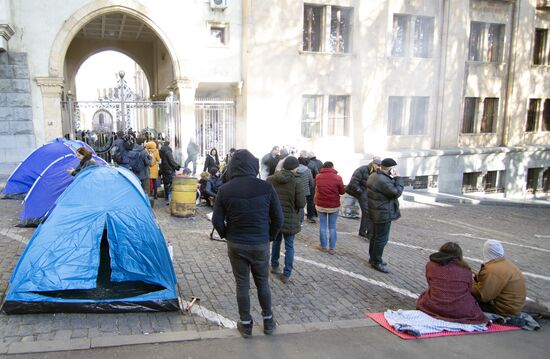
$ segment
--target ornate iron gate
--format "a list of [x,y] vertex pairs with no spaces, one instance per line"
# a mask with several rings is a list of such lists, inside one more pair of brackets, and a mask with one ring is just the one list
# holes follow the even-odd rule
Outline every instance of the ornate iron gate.
[[196,98],[195,103],[196,135],[197,143],[200,149],[200,156],[204,158],[209,151],[213,148],[217,149],[221,161],[233,146],[235,148],[235,102],[231,99],[212,99]]
[[163,101],[150,101],[139,97],[129,88],[124,78],[125,73],[121,72],[116,87],[106,95],[102,97],[97,101],[73,101],[69,95],[61,103],[64,113],[65,122],[69,124],[69,136],[86,142],[102,157],[109,161],[109,151],[114,141],[115,134],[120,131],[125,132],[131,131],[140,134],[146,133],[155,137],[159,136],[170,141],[176,153],[181,152],[179,104],[172,93]]

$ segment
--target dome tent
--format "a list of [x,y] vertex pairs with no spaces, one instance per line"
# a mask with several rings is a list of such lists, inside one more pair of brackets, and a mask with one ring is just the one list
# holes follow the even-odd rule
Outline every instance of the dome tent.
[[36,180],[51,163],[64,156],[70,154],[75,154],[77,149],[84,145],[94,153],[94,152],[88,145],[83,142],[79,141],[66,140],[65,138],[57,138],[36,149],[23,160],[13,172],[8,179],[5,187],[1,192],[4,198],[22,198],[31,188]]
[[119,167],[93,167],[82,171],[56,202],[56,206],[45,222],[38,227],[21,257],[10,279],[10,285],[2,309],[7,313],[80,312],[162,311],[179,310],[176,286],[176,278],[164,238],[138,180],[130,171]]
[[[26,195],[23,202],[23,208],[19,216],[20,221],[19,226],[36,226],[43,221],[54,206],[57,199],[74,180],[76,178],[70,174],[65,170],[77,167],[80,161],[75,154],[68,154],[54,160],[42,171],[29,190]],[[107,164],[104,160],[94,155],[93,158],[99,166],[106,166]]]

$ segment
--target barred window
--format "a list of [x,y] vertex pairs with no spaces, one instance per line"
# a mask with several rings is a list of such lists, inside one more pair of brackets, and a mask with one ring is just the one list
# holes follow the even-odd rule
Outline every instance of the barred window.
[[302,97],[303,109],[301,128],[301,133],[303,137],[308,138],[316,138],[320,137],[321,133],[322,108],[323,96],[317,95],[307,95]]

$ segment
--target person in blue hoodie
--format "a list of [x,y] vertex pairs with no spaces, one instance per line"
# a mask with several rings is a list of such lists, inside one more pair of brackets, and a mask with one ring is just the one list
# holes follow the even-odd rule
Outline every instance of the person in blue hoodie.
[[277,193],[271,184],[258,178],[259,168],[259,160],[246,149],[236,150],[229,165],[230,180],[219,188],[214,206],[212,223],[221,238],[226,238],[229,258],[236,283],[237,300],[240,319],[237,324],[237,328],[243,337],[247,338],[252,335],[253,319],[250,313],[250,301],[249,294],[251,273],[257,288],[258,299],[262,310],[264,333],[268,335],[272,334],[276,326],[272,310],[270,289],[269,285],[270,243],[278,234],[283,224],[283,214]]

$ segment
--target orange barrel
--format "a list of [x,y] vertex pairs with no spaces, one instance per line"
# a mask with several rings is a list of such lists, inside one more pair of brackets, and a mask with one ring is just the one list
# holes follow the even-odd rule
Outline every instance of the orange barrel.
[[177,176],[173,178],[171,200],[171,215],[177,217],[189,217],[195,215],[197,187],[197,179],[193,177],[185,177]]

